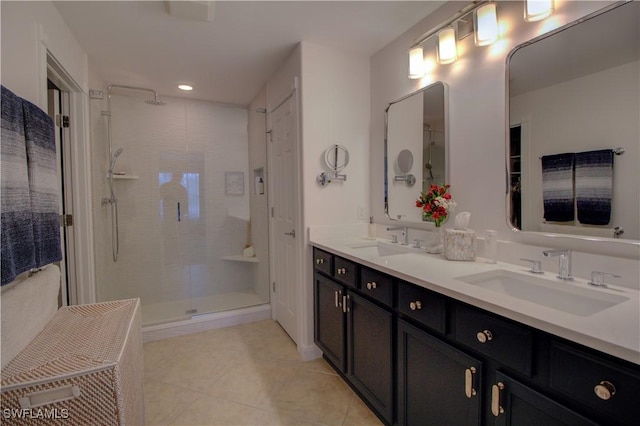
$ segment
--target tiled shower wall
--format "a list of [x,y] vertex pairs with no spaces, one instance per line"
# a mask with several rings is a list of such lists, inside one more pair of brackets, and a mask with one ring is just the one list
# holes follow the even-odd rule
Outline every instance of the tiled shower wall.
[[[98,301],[135,297],[140,297],[144,305],[196,298],[230,292],[254,291],[254,263],[222,261],[223,256],[241,254],[245,246],[249,211],[250,181],[246,109],[203,101],[168,98],[165,106],[148,105],[142,97],[113,95],[111,99],[112,138],[113,150],[125,149],[116,161],[115,171],[139,178],[130,180],[120,179],[114,182],[119,212],[120,251],[118,261],[114,263],[111,254],[111,209],[94,199],[96,253],[97,297]],[[100,114],[100,108],[106,109],[106,98],[104,102],[91,101],[93,145],[94,191],[97,197],[109,197],[108,182],[106,178],[108,164],[107,118]],[[244,194],[226,194],[225,172],[241,172],[244,178]],[[185,312],[167,312],[167,318],[177,318]],[[179,221],[177,208],[179,201],[181,213]],[[184,303],[177,309],[184,310]]]

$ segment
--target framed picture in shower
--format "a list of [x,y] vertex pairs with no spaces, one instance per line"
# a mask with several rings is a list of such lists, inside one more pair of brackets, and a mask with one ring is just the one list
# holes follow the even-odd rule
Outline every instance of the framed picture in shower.
[[235,172],[231,171],[229,172],[225,172],[225,195],[244,195],[244,172]]

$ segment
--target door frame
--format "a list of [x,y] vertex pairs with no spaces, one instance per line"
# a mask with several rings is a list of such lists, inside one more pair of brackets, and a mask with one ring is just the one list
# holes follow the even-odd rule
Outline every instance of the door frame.
[[68,135],[69,155],[71,160],[68,165],[70,173],[73,177],[69,186],[73,200],[71,209],[74,215],[74,221],[73,244],[75,248],[74,258],[72,262],[68,262],[67,267],[72,268],[77,282],[69,291],[69,301],[71,305],[91,303],[95,302],[95,273],[92,204],[92,184],[89,121],[89,112],[88,95],[47,48],[42,41],[39,45],[39,57],[41,66],[41,77],[43,84],[40,91],[41,105],[47,105],[47,78],[63,91],[68,93],[69,105],[70,124]]
[[[302,302],[305,292],[300,283],[305,281],[301,278],[304,274],[303,261],[302,257],[304,240],[303,225],[302,220],[303,214],[301,172],[302,159],[301,138],[302,131],[300,109],[300,99],[298,87],[298,78],[294,77],[291,91],[287,93],[277,102],[275,107],[267,112],[267,132],[269,136],[267,143],[267,164],[268,170],[273,170],[272,125],[272,113],[290,99],[294,102],[293,108],[296,115],[296,159],[299,165],[295,169],[295,176],[291,177],[295,183],[295,197],[296,209],[295,228],[296,236],[294,244],[296,256],[294,263],[296,267],[295,275],[296,297],[298,305],[296,323],[296,335],[294,339],[299,349],[302,334],[303,318],[306,313]],[[269,239],[270,261],[269,275],[272,318],[276,322],[277,312],[277,291],[274,285],[275,258],[276,254],[274,250],[276,236],[274,218],[272,213],[274,206],[274,197],[269,197]],[[274,185],[273,178],[274,173],[268,173],[268,193],[273,194]]]

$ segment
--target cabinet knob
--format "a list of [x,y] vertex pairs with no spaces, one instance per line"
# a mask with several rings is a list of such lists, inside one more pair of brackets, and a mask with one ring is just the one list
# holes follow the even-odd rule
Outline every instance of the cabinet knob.
[[410,302],[409,306],[411,310],[415,311],[416,310],[420,310],[422,309],[422,305],[421,301],[416,301],[414,302]]
[[602,381],[594,387],[594,391],[598,398],[604,400],[608,400],[612,398],[616,393],[616,389],[614,385],[610,382],[606,381]]
[[498,382],[492,386],[491,404],[491,410],[494,416],[497,417],[504,412],[504,408],[500,404],[500,393],[505,387],[502,382]]
[[337,274],[340,275],[345,275],[346,273],[346,268],[338,268],[337,270]]
[[488,330],[479,331],[476,335],[478,341],[482,344],[492,340],[493,338],[492,333]]
[[377,283],[375,282],[368,282],[366,286],[368,290],[376,289],[377,287]]
[[322,258],[317,258],[316,260],[316,264],[319,265],[324,264],[324,259]]

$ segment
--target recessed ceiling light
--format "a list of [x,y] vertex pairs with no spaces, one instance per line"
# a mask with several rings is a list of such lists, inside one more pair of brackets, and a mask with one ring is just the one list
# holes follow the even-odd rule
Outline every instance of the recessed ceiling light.
[[191,85],[181,84],[177,86],[179,89],[185,91],[189,91],[193,90],[193,87]]

